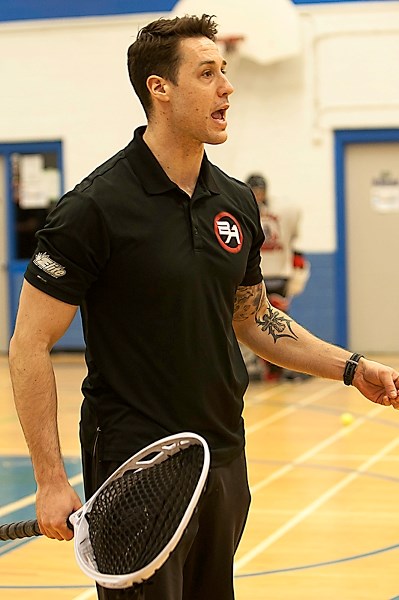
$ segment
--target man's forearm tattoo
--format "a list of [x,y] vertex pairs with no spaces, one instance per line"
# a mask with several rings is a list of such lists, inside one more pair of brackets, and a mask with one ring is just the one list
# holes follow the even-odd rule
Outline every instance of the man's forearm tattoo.
[[243,286],[238,288],[236,294],[234,310],[234,321],[242,321],[254,315],[256,324],[265,332],[272,336],[275,343],[279,338],[287,337],[295,340],[299,339],[292,329],[292,320],[271,305],[266,296],[265,288],[263,284],[247,287]]
[[260,284],[254,286],[240,287],[237,290],[235,298],[234,311],[234,321],[242,321],[255,314],[262,300],[263,288],[264,287]]
[[265,331],[273,337],[275,344],[278,338],[288,337],[297,340],[298,336],[293,331],[291,327],[292,320],[278,311],[279,310],[273,308],[269,302],[267,302],[266,311],[261,317],[262,309],[260,315],[256,314],[255,318],[257,325],[262,329],[260,330]]

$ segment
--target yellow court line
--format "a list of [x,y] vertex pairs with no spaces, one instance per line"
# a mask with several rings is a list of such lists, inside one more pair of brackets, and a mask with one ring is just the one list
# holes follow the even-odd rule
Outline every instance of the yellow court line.
[[[331,498],[357,478],[374,464],[399,445],[399,435],[384,447],[381,451],[368,459],[355,471],[347,475],[340,481],[325,492],[286,523],[244,555],[235,564],[235,572],[244,566],[288,532]],[[384,407],[376,407],[381,410]]]
[[335,433],[314,446],[298,457],[276,471],[269,476],[251,487],[251,493],[255,493],[294,469],[297,466],[316,455],[319,451],[327,447],[336,441],[352,432],[359,427],[366,421],[375,416],[386,408],[383,406],[379,405],[370,411],[364,416],[357,418],[351,425],[343,427]]
[[[367,459],[369,455],[361,454],[331,454],[325,453],[327,454],[319,454],[318,461],[326,461],[331,462],[339,460],[342,461],[363,461]],[[399,456],[389,456],[384,459],[385,464],[390,462],[394,463],[399,462]]]
[[270,416],[264,419],[259,421],[255,424],[245,428],[246,434],[247,435],[254,433],[260,429],[277,421],[293,413],[302,408],[311,404],[328,395],[337,387],[338,383],[333,383],[320,390],[309,395],[305,400],[301,400],[282,409]]

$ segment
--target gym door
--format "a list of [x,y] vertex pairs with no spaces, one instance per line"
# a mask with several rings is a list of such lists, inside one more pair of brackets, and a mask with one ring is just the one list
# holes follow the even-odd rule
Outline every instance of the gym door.
[[359,352],[380,353],[399,353],[399,297],[398,262],[399,252],[397,242],[399,227],[399,142],[348,143],[345,148],[345,190],[346,236],[347,288],[348,304],[348,341],[349,347]]
[[[0,154],[5,184],[1,187],[5,188],[6,203],[5,235],[6,241],[5,260],[8,283],[9,327],[8,338],[13,330],[24,273],[27,265],[36,248],[35,232],[43,227],[48,213],[59,198],[63,190],[61,142],[28,142],[26,143],[0,144]],[[80,315],[79,311],[69,329],[54,347],[58,350],[82,350],[84,345]]]

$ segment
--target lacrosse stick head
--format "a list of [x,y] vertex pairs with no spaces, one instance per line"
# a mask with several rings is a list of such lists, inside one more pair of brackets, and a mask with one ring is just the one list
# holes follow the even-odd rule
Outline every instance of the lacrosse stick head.
[[176,547],[188,525],[205,485],[210,463],[210,454],[206,441],[199,435],[192,433],[182,433],[166,437],[151,444],[137,453],[118,468],[83,506],[71,516],[70,520],[74,527],[74,543],[76,559],[83,572],[104,587],[122,589],[147,581],[164,563]]

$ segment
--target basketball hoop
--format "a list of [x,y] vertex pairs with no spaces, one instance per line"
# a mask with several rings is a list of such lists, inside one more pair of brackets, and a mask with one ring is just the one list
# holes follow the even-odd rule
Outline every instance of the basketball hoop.
[[244,41],[245,36],[241,35],[227,35],[223,36],[217,36],[216,42],[223,45],[224,51],[227,55],[237,51],[240,42]]

